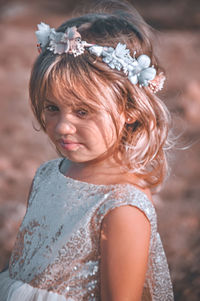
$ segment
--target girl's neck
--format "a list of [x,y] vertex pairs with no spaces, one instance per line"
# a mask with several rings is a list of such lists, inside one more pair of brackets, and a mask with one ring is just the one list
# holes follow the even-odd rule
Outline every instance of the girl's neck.
[[70,164],[65,172],[65,175],[74,179],[95,184],[106,184],[104,185],[113,184],[117,184],[115,183],[108,183],[108,181],[111,182],[115,180],[117,175],[122,175],[124,174],[121,169],[119,164],[117,164],[114,160],[110,159],[105,160],[100,162],[87,162],[81,163],[71,162],[70,160]]
[[63,171],[64,175],[73,179],[81,181],[98,185],[103,185],[126,184],[131,184],[137,186],[140,190],[146,191],[146,189],[140,188],[139,181],[138,177],[133,174],[128,173],[122,170],[121,165],[117,163],[113,158],[107,159],[109,160],[94,163],[94,162],[83,163],[79,163],[68,161],[67,167]]
[[150,201],[152,201],[152,197],[150,189],[146,188],[142,188],[139,184],[139,180],[138,177],[132,174],[122,171],[121,165],[117,164],[115,160],[110,160],[102,162],[85,164],[86,163],[79,163],[68,161],[67,167],[62,170],[64,175],[73,179],[93,184],[100,185],[104,185],[127,184],[131,184],[135,186],[139,189],[146,194]]

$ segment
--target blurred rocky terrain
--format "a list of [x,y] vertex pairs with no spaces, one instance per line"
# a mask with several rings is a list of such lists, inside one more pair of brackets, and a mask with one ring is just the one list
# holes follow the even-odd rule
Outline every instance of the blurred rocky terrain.
[[[159,196],[155,196],[160,231],[167,255],[171,271],[175,294],[175,301],[196,301],[200,300],[200,202],[200,60],[200,13],[199,8],[200,2],[195,0],[184,0],[152,1],[138,0],[132,2],[149,23],[159,30],[156,41],[161,62],[166,71],[168,81],[160,95],[171,110],[174,120],[174,130],[177,135],[181,135],[179,143],[182,150],[177,149],[170,155],[171,174]],[[16,236],[18,228],[25,213],[27,197],[31,181],[38,166],[44,161],[57,157],[56,153],[43,132],[32,129],[38,125],[32,116],[29,106],[28,93],[28,84],[31,66],[37,55],[35,34],[36,26],[41,20],[56,27],[68,17],[75,5],[80,4],[78,0],[70,1],[58,0],[26,1],[0,1],[0,35],[1,39],[0,52],[0,150],[0,270],[4,268],[8,261]],[[91,0],[83,3],[94,3],[96,2]]]

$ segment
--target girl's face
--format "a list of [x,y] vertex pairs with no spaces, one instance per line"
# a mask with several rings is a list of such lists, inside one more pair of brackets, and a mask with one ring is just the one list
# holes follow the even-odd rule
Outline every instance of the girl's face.
[[[61,154],[65,157],[74,162],[85,162],[93,160],[105,153],[108,149],[116,140],[116,131],[110,114],[103,109],[93,113],[88,111],[86,106],[82,105],[72,106],[66,101],[62,101],[52,97],[44,102],[44,117],[46,128],[46,132]],[[122,119],[120,124],[124,125],[124,120]]]

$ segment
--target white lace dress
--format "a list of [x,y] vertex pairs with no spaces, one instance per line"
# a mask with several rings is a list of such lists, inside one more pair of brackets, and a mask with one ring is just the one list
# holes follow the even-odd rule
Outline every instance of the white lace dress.
[[148,267],[143,293],[142,301],[150,300],[155,301],[173,301],[172,287],[166,259],[157,229],[157,223],[155,209],[145,194],[130,184],[102,185],[96,185],[78,181],[64,176],[60,169],[61,163],[67,164],[65,159],[60,158],[43,164],[36,173],[25,217],[20,228],[10,261],[9,270],[0,274],[0,301],[79,301],[83,300],[92,301],[100,300],[99,264],[100,260],[99,235],[102,220],[107,213],[117,207],[130,204],[143,212],[151,223],[151,234]]

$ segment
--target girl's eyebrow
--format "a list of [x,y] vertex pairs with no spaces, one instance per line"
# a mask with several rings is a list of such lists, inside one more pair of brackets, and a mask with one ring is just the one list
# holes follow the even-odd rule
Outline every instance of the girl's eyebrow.
[[55,104],[56,103],[47,99],[46,99],[43,101],[51,104]]

